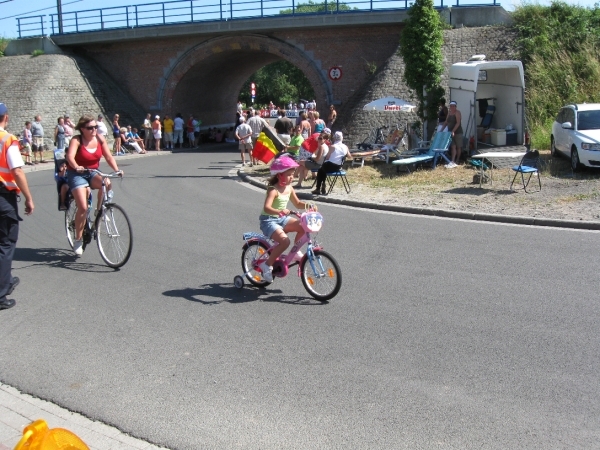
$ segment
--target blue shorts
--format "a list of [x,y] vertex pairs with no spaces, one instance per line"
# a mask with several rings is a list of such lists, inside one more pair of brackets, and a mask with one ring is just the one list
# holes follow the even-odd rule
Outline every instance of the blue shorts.
[[262,233],[269,238],[276,230],[284,228],[291,218],[290,216],[276,217],[271,216],[267,215],[260,215],[259,218],[260,224],[260,228]]
[[79,173],[76,171],[71,170],[67,170],[67,179],[69,187],[72,191],[78,188],[90,186],[91,179],[96,175],[96,171]]

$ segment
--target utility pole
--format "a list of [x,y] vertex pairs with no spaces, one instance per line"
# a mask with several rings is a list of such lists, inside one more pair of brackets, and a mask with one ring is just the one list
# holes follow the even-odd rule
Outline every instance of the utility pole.
[[57,0],[57,8],[58,26],[59,34],[62,34],[63,32],[62,10],[62,2],[61,0]]

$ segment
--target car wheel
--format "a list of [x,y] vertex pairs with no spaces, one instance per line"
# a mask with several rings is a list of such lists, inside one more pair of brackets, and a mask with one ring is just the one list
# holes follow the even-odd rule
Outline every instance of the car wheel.
[[557,157],[559,156],[557,152],[555,141],[554,137],[552,135],[551,138],[551,154],[553,157]]
[[573,146],[571,152],[571,165],[573,172],[577,172],[581,171],[582,167],[582,166],[579,159],[578,152],[575,146]]

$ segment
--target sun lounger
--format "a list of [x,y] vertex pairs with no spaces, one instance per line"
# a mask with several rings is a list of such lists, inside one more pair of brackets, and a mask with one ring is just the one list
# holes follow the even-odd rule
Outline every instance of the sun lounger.
[[411,167],[429,162],[433,162],[434,169],[440,156],[450,162],[444,154],[448,149],[452,140],[452,132],[438,132],[434,137],[428,149],[423,149],[421,154],[392,161],[392,164],[396,165],[398,173],[400,172],[400,168],[403,167],[410,173]]

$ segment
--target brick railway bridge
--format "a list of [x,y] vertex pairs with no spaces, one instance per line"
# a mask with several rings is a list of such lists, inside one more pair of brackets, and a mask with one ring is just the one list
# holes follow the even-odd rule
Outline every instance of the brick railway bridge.
[[[205,124],[231,124],[240,89],[249,76],[265,65],[280,60],[286,60],[302,70],[314,89],[319,111],[326,113],[327,105],[334,104],[344,110],[356,103],[356,95],[368,81],[371,74],[368,67],[381,67],[396,53],[407,10],[377,11],[358,14],[279,17],[157,26],[53,35],[52,40],[57,48],[92,59],[118,82],[144,110],[157,114],[197,113]],[[506,12],[499,6],[453,7],[439,10],[443,19],[453,25],[478,26],[504,24],[509,20]],[[329,72],[331,67],[340,67],[342,72],[340,79],[331,79]]]

